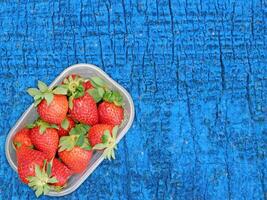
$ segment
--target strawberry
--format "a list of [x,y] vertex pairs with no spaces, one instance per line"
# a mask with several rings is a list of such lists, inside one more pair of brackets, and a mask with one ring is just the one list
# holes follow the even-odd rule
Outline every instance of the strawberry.
[[29,182],[27,179],[28,176],[34,176],[35,174],[35,165],[39,165],[41,168],[43,165],[43,163],[46,158],[46,156],[44,153],[37,150],[34,150],[24,146],[22,146],[17,152],[18,170],[18,174],[23,183],[27,183]]
[[67,166],[70,169],[75,173],[79,173],[84,171],[88,165],[91,159],[92,155],[92,151],[87,138],[86,135],[90,126],[82,124],[78,124],[69,132],[69,136],[64,136],[60,138],[60,141],[58,154],[60,158]]
[[49,159],[52,159],[55,155],[56,154],[59,141],[58,131],[56,130],[57,126],[53,125],[51,125],[41,120],[37,120],[35,123],[28,127],[30,127],[31,128],[30,135],[31,140],[36,149],[37,149],[45,153]]
[[65,165],[57,159],[56,158],[54,159],[53,160],[51,175],[54,176],[57,180],[57,182],[52,185],[59,186],[64,186],[69,178],[72,174],[73,172]]
[[40,116],[40,118],[49,123],[58,124],[59,124],[63,121],[66,116],[68,109],[68,104],[67,97],[62,95],[54,95],[54,97],[52,101],[48,106],[48,104],[46,100],[42,100],[38,106],[37,111]]
[[90,125],[94,125],[94,124],[98,123],[98,115],[96,102],[94,100],[88,93],[85,93],[85,95],[81,97],[73,99],[73,106],[70,106],[70,116],[74,119],[82,123]]
[[105,158],[107,158],[110,160],[111,158],[115,159],[115,154],[114,149],[118,148],[117,147],[116,144],[116,140],[118,128],[118,126],[113,127],[112,125],[102,124],[97,124],[90,128],[88,135],[89,141],[91,145],[92,145],[94,150],[104,150],[103,155],[104,153]]
[[24,128],[22,129],[16,133],[13,139],[13,143],[15,148],[17,149],[23,146],[24,146],[28,147],[33,148],[33,145],[30,139],[29,133],[30,133],[29,129],[28,128]]
[[75,126],[75,123],[73,119],[69,117],[66,117],[63,121],[59,127],[58,133],[59,137],[68,135],[69,131]]
[[37,111],[40,116],[40,118],[49,123],[58,124],[60,124],[66,117],[66,116],[68,109],[68,101],[66,96],[63,96],[67,94],[67,89],[62,86],[59,86],[53,89],[49,89],[46,84],[40,81],[38,81],[38,87],[39,89],[34,88],[30,88],[27,90],[30,95],[34,97],[35,102],[34,103],[35,106],[37,106]]
[[68,179],[72,174],[72,171],[66,167],[63,163],[56,159],[54,159],[47,163],[47,160],[44,153],[40,152],[41,151],[26,149],[24,146],[22,151],[21,149],[17,154],[19,158],[18,167],[18,172],[20,177],[23,182],[28,184],[35,192],[36,196],[38,197],[42,194],[47,194],[52,188],[55,190],[60,190],[66,183]]
[[[76,76],[70,76],[64,79],[63,84],[64,82],[63,88],[67,88],[68,92],[67,93],[69,97],[69,111],[70,115],[73,119],[85,124],[92,125],[97,123],[98,121],[97,105],[93,98],[86,92],[84,86],[83,87],[84,81],[85,80],[80,77],[75,75]],[[86,88],[89,84],[86,81]]]
[[92,155],[92,151],[90,149],[89,151],[84,149],[76,146],[72,148],[74,149],[69,150],[65,150],[58,153],[60,158],[62,159],[62,160],[68,167],[70,169],[75,173],[80,173],[84,171],[88,165],[91,159]]
[[101,103],[100,103],[98,107],[99,122],[102,123],[114,125],[120,125],[122,121],[124,118],[124,111],[122,107],[120,106],[115,105],[114,103],[110,103],[110,102],[105,101]]
[[102,136],[103,136],[105,131],[108,130],[110,134],[111,132],[112,134],[113,125],[103,124],[97,124],[93,126],[92,126],[89,131],[88,137],[90,145],[93,147],[97,144],[102,143]]
[[[33,169],[33,173],[31,175],[27,176],[26,180],[28,181],[28,186],[32,188],[35,192],[36,196],[38,197],[42,194],[46,195],[53,187],[54,191],[56,189],[61,189],[59,185],[58,187],[57,184],[61,185],[63,180],[67,179],[69,175],[67,172],[62,169],[57,168],[59,167],[63,167],[57,165],[56,161],[51,161],[47,163],[47,162],[46,158],[42,163],[38,164],[34,164],[32,168]],[[56,168],[57,175],[52,174],[53,170],[55,171]],[[55,163],[56,167],[51,166]],[[57,178],[61,178],[60,182]]]

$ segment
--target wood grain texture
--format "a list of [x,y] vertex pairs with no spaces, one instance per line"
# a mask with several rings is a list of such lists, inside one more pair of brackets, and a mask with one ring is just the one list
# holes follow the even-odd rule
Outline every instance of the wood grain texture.
[[0,121],[0,199],[34,199],[33,192],[19,181],[17,176],[7,163],[4,152],[4,143],[9,130],[23,112],[31,103],[31,98],[24,92],[27,88],[35,85],[38,79],[49,83],[67,66],[77,63],[92,63],[98,65],[128,90],[133,97],[136,108],[135,121],[132,128],[119,145],[116,160],[111,162],[105,161],[83,184],[77,191],[60,199],[160,199],[223,199],[266,199],[267,192],[266,179],[267,130],[266,125],[267,107],[267,0],[241,1],[208,1],[158,0],[154,1],[124,0],[119,1],[107,0],[101,1],[89,0],[48,1],[36,0],[34,1],[0,1]]

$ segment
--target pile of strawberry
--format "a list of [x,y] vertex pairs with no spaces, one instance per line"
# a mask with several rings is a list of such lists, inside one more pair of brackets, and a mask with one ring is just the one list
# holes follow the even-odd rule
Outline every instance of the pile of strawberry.
[[45,83],[38,81],[38,88],[31,88],[26,91],[34,98],[34,104],[40,117],[36,121],[28,125],[14,135],[13,142],[16,151],[18,166],[18,174],[22,182],[26,183],[34,190],[37,197],[50,191],[59,191],[66,186],[68,179],[74,174],[81,173],[86,169],[89,164],[94,151],[103,151],[104,157],[110,159],[115,157],[114,151],[116,148],[116,139],[118,127],[122,122],[124,118],[123,99],[121,95],[116,91],[112,91],[104,81],[98,77],[94,77],[86,79],[74,74],[65,78],[61,85],[49,89]]

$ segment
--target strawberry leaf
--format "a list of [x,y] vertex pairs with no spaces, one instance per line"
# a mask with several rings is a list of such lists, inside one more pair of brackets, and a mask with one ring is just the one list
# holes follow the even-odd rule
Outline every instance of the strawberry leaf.
[[85,137],[84,140],[83,145],[82,143],[81,148],[85,149],[86,150],[91,150],[92,149],[91,145],[90,145],[87,137]]
[[70,96],[69,99],[69,108],[72,109],[73,107],[73,96]]
[[103,135],[101,139],[102,139],[102,143],[105,144],[106,144],[111,136],[110,135],[110,131],[109,130],[105,130]]
[[59,129],[59,127],[58,126],[54,124],[50,124],[49,127],[52,128]]
[[74,98],[78,98],[84,96],[84,87],[82,85],[78,85],[80,86],[77,86],[76,91],[75,91],[73,96]]
[[39,165],[35,165],[35,173],[36,177],[41,178],[42,177],[42,173],[40,169],[40,166]]
[[57,87],[53,90],[53,94],[66,95],[67,95],[68,89],[65,87],[63,86],[59,86]]
[[76,126],[70,130],[72,131],[69,132],[69,136],[64,136],[60,138],[59,151],[70,150],[71,150],[75,147],[73,146],[79,146],[87,150],[90,150],[91,148],[89,144],[88,139],[86,136],[90,127],[90,126],[83,124],[76,124]]
[[46,100],[48,105],[53,101],[53,93],[44,82],[40,81],[38,81],[38,88],[40,89],[34,88],[30,88],[26,91],[32,96],[33,96],[34,100],[34,105],[35,107],[39,105],[40,102],[44,99]]
[[31,129],[35,127],[39,127],[39,130],[41,134],[43,134],[47,128],[53,128],[58,129],[58,126],[54,124],[50,124],[40,119],[37,119],[35,122],[27,125],[27,128]]
[[79,135],[78,140],[77,138],[76,146],[82,146],[84,142],[84,135],[80,134],[82,135]]
[[69,133],[69,135],[78,135],[79,134],[79,130],[78,129],[74,127],[74,128],[71,129]]
[[23,145],[19,142],[13,142],[15,147],[19,148],[20,147]]
[[59,181],[54,177],[51,178],[46,182],[51,183],[57,183]]
[[92,89],[89,89],[87,92],[94,98],[95,102],[97,102],[98,103],[101,99],[101,97],[100,97],[96,88]]
[[111,151],[111,156],[114,160],[115,158],[115,153],[113,149]]
[[44,92],[48,90],[48,86],[43,82],[42,81],[38,81],[38,87],[41,92]]
[[35,193],[36,197],[39,197],[43,192],[42,188],[38,187]]
[[[47,162],[47,160],[45,158],[43,166],[46,166]],[[45,173],[45,167],[43,167],[42,172],[43,173]]]
[[112,131],[112,136],[116,141],[118,130],[118,126],[115,126]]
[[51,186],[49,187],[53,188],[54,191],[58,192],[62,191],[63,187],[61,186]]
[[69,134],[72,135],[82,135],[80,134],[84,135],[88,133],[90,126],[83,124],[75,124],[77,125],[73,128],[71,130]]
[[50,186],[46,184],[43,186],[43,191],[44,195],[48,194],[50,190]]
[[40,126],[40,131],[42,135],[45,131],[47,127],[45,126]]
[[45,100],[46,100],[48,105],[50,105],[50,104],[53,100],[54,95],[51,93],[45,93],[44,96]]
[[29,123],[31,124],[27,124],[26,127],[26,128],[31,129],[36,126],[33,124],[35,123]]
[[39,99],[34,102],[34,106],[37,107],[40,103],[42,100],[43,99]]
[[101,101],[103,97],[104,93],[104,89],[102,88],[92,88],[94,89],[89,89],[88,92],[94,99],[97,103]]
[[29,88],[27,91],[29,95],[34,97],[35,96],[41,93],[40,92],[38,89],[34,88]]
[[115,91],[113,91],[107,90],[103,96],[103,99],[106,101],[113,103],[117,106],[122,106],[124,104],[123,99],[123,98],[120,94],[119,92]]
[[76,137],[74,136],[64,136],[60,138],[59,146],[60,148],[59,147],[59,152],[66,150],[69,151],[73,149],[75,145],[76,141]]
[[66,118],[62,121],[61,126],[64,130],[67,130],[69,126],[69,122],[67,118]]
[[101,78],[97,77],[92,77],[90,80],[93,86],[96,87],[104,87],[105,85],[105,83]]
[[50,161],[47,165],[47,173],[49,177],[51,174],[52,165],[52,161]]
[[113,91],[113,101],[116,106],[122,106],[124,102],[123,103],[123,99],[119,92],[115,91]]
[[100,144],[96,144],[93,148],[93,150],[102,150],[106,148],[108,146],[102,143],[98,143]]

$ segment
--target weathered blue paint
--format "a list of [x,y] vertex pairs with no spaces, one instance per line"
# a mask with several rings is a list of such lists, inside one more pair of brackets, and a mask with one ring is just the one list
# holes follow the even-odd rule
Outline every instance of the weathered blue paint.
[[188,0],[148,1],[127,0],[117,1],[72,0],[64,1],[2,1],[0,3],[0,106],[0,199],[34,199],[33,192],[19,181],[17,176],[8,165],[4,153],[4,144],[7,133],[19,117],[32,101],[25,91],[29,87],[34,86],[39,79],[49,83],[67,66],[77,63],[92,63],[99,66],[132,93],[136,108],[136,115],[133,127],[119,145],[116,161],[104,162],[84,183],[78,190],[62,199],[222,199],[266,199],[266,162],[267,70],[267,0],[243,1],[192,1]]

